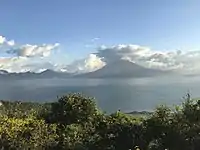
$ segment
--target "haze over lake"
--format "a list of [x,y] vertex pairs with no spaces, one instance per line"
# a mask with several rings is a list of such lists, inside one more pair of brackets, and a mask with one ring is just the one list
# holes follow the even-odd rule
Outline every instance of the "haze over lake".
[[200,81],[197,76],[192,78],[186,77],[172,77],[174,78],[160,77],[155,78],[126,79],[44,79],[22,80],[14,80],[0,81],[0,99],[7,100],[35,101],[40,102],[44,102],[53,101],[57,100],[57,96],[61,96],[70,92],[80,92],[86,95],[94,97],[97,99],[98,106],[103,110],[107,112],[111,112],[115,111],[119,109],[126,112],[131,111],[137,111],[150,110],[154,109],[157,105],[164,104],[171,105],[176,104],[180,104],[183,100],[182,98],[189,90],[193,97],[200,97],[199,89],[200,87]]

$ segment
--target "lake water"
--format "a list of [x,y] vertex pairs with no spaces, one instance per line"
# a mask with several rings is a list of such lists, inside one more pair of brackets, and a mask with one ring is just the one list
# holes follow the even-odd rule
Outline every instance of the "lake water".
[[70,92],[82,92],[82,93],[96,98],[98,106],[103,110],[107,112],[113,112],[119,109],[126,112],[133,111],[151,110],[155,108],[158,104],[165,104],[169,105],[180,104],[183,100],[182,98],[189,90],[193,97],[200,97],[200,79],[196,77],[190,77],[185,78],[181,77],[166,78],[153,78],[131,79],[70,79],[45,79],[23,80],[18,80],[0,81],[0,99],[7,100],[37,101],[43,102],[49,101],[53,101],[57,100],[57,96],[61,96]]

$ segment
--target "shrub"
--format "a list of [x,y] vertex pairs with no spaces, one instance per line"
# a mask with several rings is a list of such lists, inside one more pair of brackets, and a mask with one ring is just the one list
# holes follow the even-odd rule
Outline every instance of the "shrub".
[[58,137],[56,133],[56,127],[55,123],[50,125],[46,124],[44,120],[38,120],[33,117],[31,117],[23,119],[13,118],[9,118],[6,116],[1,116],[0,119],[0,147],[6,149],[36,149],[53,148],[57,143],[57,139]]

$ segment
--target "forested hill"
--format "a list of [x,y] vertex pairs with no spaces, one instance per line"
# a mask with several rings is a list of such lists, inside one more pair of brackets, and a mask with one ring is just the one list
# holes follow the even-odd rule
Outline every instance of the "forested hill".
[[129,114],[118,111],[112,114],[105,114],[96,106],[94,98],[87,97],[80,94],[70,94],[59,98],[56,102],[39,104],[40,103],[17,102],[1,101],[0,110],[0,149],[11,150],[15,150],[28,149],[32,150],[39,149],[56,150],[54,149],[67,150],[132,150],[136,149],[143,150],[162,150],[166,149],[171,150],[200,150],[200,101],[196,100],[191,100],[188,94],[183,105],[172,108],[161,106],[151,113],[147,112],[141,112],[140,115],[149,115],[145,118],[141,117],[136,111]]

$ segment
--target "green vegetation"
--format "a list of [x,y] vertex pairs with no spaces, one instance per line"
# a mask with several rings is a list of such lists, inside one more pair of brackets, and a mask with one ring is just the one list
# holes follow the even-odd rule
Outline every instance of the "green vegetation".
[[15,102],[2,101],[2,105],[0,107],[0,149],[11,150],[31,149],[46,150],[98,150],[127,150],[131,149],[150,150],[200,150],[200,101],[190,99],[190,95],[187,95],[185,102],[180,106],[173,108],[162,106],[158,107],[154,112],[148,114],[148,117],[141,117],[120,112],[119,111],[109,115],[102,112],[98,109],[95,103],[95,100],[89,97],[86,97],[80,94],[71,94],[58,98],[57,102],[44,104]]

